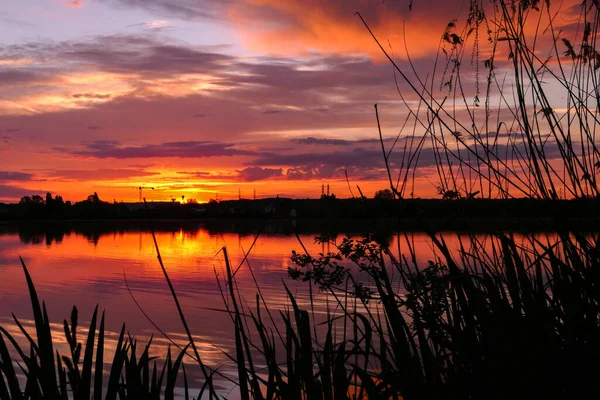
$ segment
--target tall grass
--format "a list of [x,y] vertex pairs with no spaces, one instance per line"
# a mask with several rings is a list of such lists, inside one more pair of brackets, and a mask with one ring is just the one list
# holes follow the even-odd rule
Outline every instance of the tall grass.
[[[173,359],[169,348],[163,366],[156,365],[155,357],[150,356],[151,340],[139,351],[136,339],[126,334],[124,323],[119,335],[112,360],[105,364],[105,353],[107,349],[105,341],[105,316],[103,311],[97,326],[98,306],[94,310],[83,345],[78,334],[78,310],[74,306],[69,321],[64,320],[64,338],[68,346],[68,354],[60,354],[56,348],[57,338],[53,337],[45,304],[40,302],[32,279],[24,262],[21,260],[30,296],[35,326],[35,335],[30,334],[13,314],[14,321],[28,343],[23,345],[4,328],[0,326],[0,399],[125,399],[173,399],[175,394],[175,384],[187,346]],[[109,370],[107,382],[104,379],[106,366]],[[184,390],[186,399],[189,395],[187,386]],[[12,352],[8,346],[9,342],[12,346]]]
[[[259,340],[248,337],[248,343],[260,343],[257,357],[267,368],[259,375],[246,365],[247,381],[257,380],[263,383],[263,391],[249,385],[246,389],[252,398],[398,398],[409,399],[432,398],[559,398],[590,397],[600,395],[600,386],[595,378],[600,351],[600,297],[598,271],[600,264],[600,237],[560,234],[557,240],[545,242],[532,238],[528,249],[518,246],[511,236],[499,235],[489,243],[476,241],[456,259],[441,236],[430,236],[442,255],[441,260],[422,267],[413,262],[415,255],[398,259],[390,249],[368,238],[342,240],[335,252],[314,257],[298,254],[293,257],[296,266],[289,271],[294,277],[315,283],[335,299],[337,311],[322,322],[322,333],[314,334],[309,312],[300,308],[288,290],[292,310],[282,313],[286,333],[280,343],[260,317],[260,308],[244,313],[234,311],[236,318],[247,318]],[[337,261],[349,260],[370,277],[367,284],[356,281],[350,270]],[[393,272],[401,285],[390,277]],[[276,355],[279,347],[284,354]]]
[[[599,118],[600,92],[600,54],[596,49],[599,31],[600,5],[595,0],[583,0],[575,7],[555,1],[489,0],[469,0],[466,17],[461,27],[458,21],[450,21],[440,40],[440,51],[430,71],[417,70],[408,52],[402,62],[393,58],[360,15],[360,19],[394,69],[401,99],[407,112],[407,118],[399,135],[409,136],[403,149],[383,149],[385,164],[392,160],[398,174],[395,183],[387,169],[392,191],[401,198],[414,191],[415,170],[425,147],[432,151],[434,162],[432,175],[437,176],[436,188],[439,194],[447,198],[480,196],[490,198],[528,197],[546,199],[590,197],[599,197],[598,178],[600,171],[600,154],[596,141]],[[557,23],[571,22],[564,30],[557,27]],[[580,13],[573,19],[573,9]],[[401,153],[394,157],[393,150]]]

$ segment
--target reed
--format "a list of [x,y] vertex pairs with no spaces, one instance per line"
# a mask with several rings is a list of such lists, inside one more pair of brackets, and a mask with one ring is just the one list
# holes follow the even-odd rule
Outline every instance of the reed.
[[[52,335],[49,318],[44,302],[40,303],[33,281],[23,260],[21,260],[30,296],[35,326],[35,335],[30,334],[13,314],[14,321],[27,341],[25,347],[3,327],[0,327],[0,399],[105,399],[109,400],[122,399],[175,399],[175,383],[188,347],[184,347],[173,360],[170,347],[162,366],[156,365],[156,357],[150,356],[151,340],[139,351],[136,339],[125,334],[125,323],[122,327],[114,351],[114,356],[106,365],[104,355],[106,351],[105,332],[105,316],[103,311],[97,326],[98,306],[94,310],[88,329],[84,344],[78,334],[78,310],[74,306],[69,321],[64,320],[64,338],[68,346],[68,354],[61,354],[56,348],[56,340]],[[109,368],[108,381],[104,381],[104,366]],[[187,386],[184,390],[185,397],[190,398]]]
[[[364,17],[357,15],[394,69],[398,91],[406,112],[406,119],[396,139],[406,138],[404,149],[385,148],[377,108],[376,119],[391,190],[400,198],[414,192],[416,170],[425,149],[431,152],[434,160],[432,175],[437,177],[436,189],[443,198],[473,197],[500,198],[525,197],[544,199],[599,197],[597,178],[600,171],[600,154],[596,140],[599,123],[600,82],[600,54],[596,49],[599,30],[600,6],[597,1],[583,0],[579,5],[579,14],[574,21],[567,6],[554,1],[468,0],[468,11],[462,29],[456,21],[450,21],[440,39],[439,53],[431,70],[418,71],[408,53],[402,62],[393,58],[373,32]],[[558,19],[573,21],[565,32],[556,26]],[[390,165],[397,177],[392,176]]]

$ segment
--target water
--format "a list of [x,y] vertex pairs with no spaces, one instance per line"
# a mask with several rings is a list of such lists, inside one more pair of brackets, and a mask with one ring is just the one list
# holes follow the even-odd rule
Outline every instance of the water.
[[[11,315],[13,312],[30,332],[34,332],[30,302],[19,257],[23,258],[35,283],[40,298],[44,300],[53,324],[53,337],[58,340],[60,351],[66,354],[67,349],[62,331],[62,321],[69,318],[73,304],[78,306],[80,327],[87,327],[95,306],[106,311],[107,353],[104,360],[109,360],[123,322],[129,332],[144,344],[154,334],[152,354],[164,358],[169,343],[151,323],[155,324],[181,345],[187,344],[186,335],[159,264],[151,234],[144,224],[108,226],[89,223],[84,225],[42,227],[38,226],[0,227],[0,324],[12,333],[19,334]],[[300,251],[301,246],[296,236],[277,226],[268,226],[256,241],[251,229],[244,229],[245,234],[235,233],[236,227],[226,226],[219,229],[202,225],[183,226],[179,223],[167,223],[157,226],[156,239],[166,268],[173,283],[204,362],[213,367],[219,367],[223,376],[217,377],[217,385],[222,393],[234,397],[233,386],[226,377],[235,377],[235,367],[224,353],[234,355],[233,321],[224,311],[224,301],[216,280],[226,277],[222,249],[226,245],[233,267],[237,268],[249,249],[248,264],[243,264],[236,275],[237,284],[246,303],[254,307],[258,284],[271,311],[289,306],[283,283],[295,294],[301,307],[309,307],[307,284],[289,279],[287,271],[291,265],[290,256],[293,249]],[[408,237],[421,263],[436,256],[426,234],[413,233]],[[328,251],[328,245],[314,243],[315,232],[298,235],[311,254]],[[199,368],[194,368],[192,359],[186,359],[191,387],[199,388],[202,383]],[[317,318],[325,312],[328,299],[324,293],[317,293],[315,300]],[[133,300],[132,294],[152,321],[145,317]],[[331,243],[341,240],[343,235],[336,235]],[[256,280],[255,284],[250,267]]]

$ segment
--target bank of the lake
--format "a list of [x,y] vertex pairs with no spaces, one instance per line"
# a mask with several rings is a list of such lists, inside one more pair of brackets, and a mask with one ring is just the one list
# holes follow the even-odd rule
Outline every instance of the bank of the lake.
[[126,229],[147,228],[147,219],[153,219],[159,229],[162,224],[179,224],[183,226],[201,224],[218,229],[230,229],[236,232],[254,232],[267,220],[284,232],[329,233],[387,230],[400,231],[439,231],[444,230],[475,231],[491,231],[506,230],[526,232],[569,229],[596,231],[600,223],[600,199],[550,200],[524,199],[457,199],[451,200],[429,199],[405,199],[397,200],[375,199],[298,199],[277,198],[273,199],[223,201],[204,204],[154,203],[132,205],[127,203],[83,202],[62,206],[42,204],[12,204],[0,206],[0,220],[4,225],[38,223],[43,220],[45,225],[59,225],[67,221],[83,224],[93,221],[99,221],[110,226],[122,226]]

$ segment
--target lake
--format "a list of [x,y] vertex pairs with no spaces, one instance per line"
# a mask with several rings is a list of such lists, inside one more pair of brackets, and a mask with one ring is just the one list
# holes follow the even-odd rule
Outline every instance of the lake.
[[[41,299],[45,301],[53,327],[53,338],[59,339],[59,352],[68,352],[62,329],[62,321],[69,318],[73,304],[79,308],[80,332],[84,333],[96,305],[106,312],[107,360],[113,359],[110,351],[114,346],[123,322],[130,333],[144,344],[153,336],[153,355],[164,357],[169,343],[143,314],[133,300],[132,295],[152,321],[180,345],[187,344],[186,335],[159,264],[152,236],[145,221],[110,225],[89,222],[72,225],[25,225],[0,227],[0,303],[0,325],[18,336],[18,329],[11,316],[13,312],[30,332],[34,332],[30,301],[19,255],[26,263]],[[236,376],[235,367],[226,354],[235,355],[235,349],[232,320],[224,310],[224,302],[217,280],[226,277],[222,248],[226,246],[234,269],[239,266],[246,252],[250,251],[247,263],[241,265],[236,275],[237,285],[246,304],[255,308],[257,284],[271,310],[285,309],[289,304],[283,283],[294,293],[301,307],[309,308],[308,284],[291,280],[287,274],[292,250],[301,251],[300,239],[312,255],[335,249],[334,244],[343,238],[345,234],[333,234],[330,244],[316,244],[314,238],[319,232],[305,232],[295,236],[290,228],[275,224],[238,227],[231,225],[216,227],[199,223],[159,222],[156,227],[156,238],[164,263],[177,293],[204,362],[220,371],[221,375],[216,379],[219,390],[227,397],[235,397],[235,387],[228,379]],[[408,243],[414,248],[419,264],[436,258],[430,240],[425,233],[408,233],[399,237],[388,235],[385,240],[401,244],[400,252],[404,253]],[[322,317],[333,300],[317,290],[314,301],[316,318]],[[186,364],[191,387],[198,388],[203,384],[199,368],[188,358]],[[457,235],[449,234],[445,236],[451,249],[458,249]],[[255,241],[254,231],[263,231]]]

